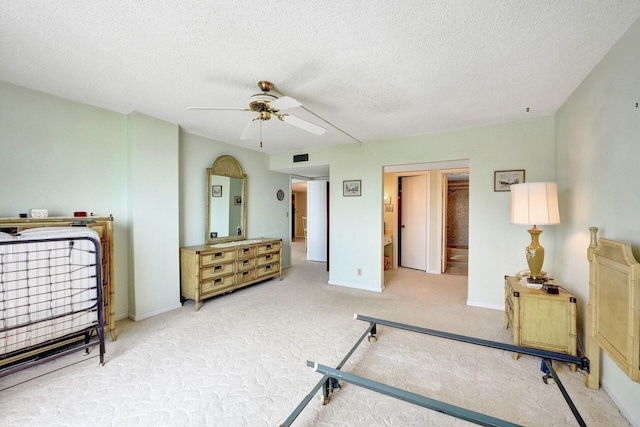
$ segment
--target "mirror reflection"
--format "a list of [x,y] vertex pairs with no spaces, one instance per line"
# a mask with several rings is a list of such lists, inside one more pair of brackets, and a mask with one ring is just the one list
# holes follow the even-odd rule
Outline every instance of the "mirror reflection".
[[207,169],[207,212],[205,232],[205,242],[210,243],[217,243],[238,240],[244,240],[246,236],[246,177],[237,161],[232,156],[222,156],[215,161],[212,168]]
[[243,180],[239,178],[234,178],[216,175],[211,175],[211,193],[209,227],[210,237],[213,238],[219,237],[238,236],[242,236],[242,194]]

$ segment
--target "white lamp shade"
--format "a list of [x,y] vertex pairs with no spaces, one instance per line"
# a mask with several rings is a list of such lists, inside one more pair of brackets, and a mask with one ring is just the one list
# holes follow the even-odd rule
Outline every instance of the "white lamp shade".
[[557,192],[557,184],[552,182],[538,182],[532,183],[514,184],[510,186],[511,194],[511,223],[516,224],[536,225],[555,224],[560,223]]

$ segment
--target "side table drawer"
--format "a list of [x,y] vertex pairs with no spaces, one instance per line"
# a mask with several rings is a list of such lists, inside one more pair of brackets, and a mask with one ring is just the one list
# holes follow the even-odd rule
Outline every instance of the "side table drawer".
[[521,302],[521,345],[528,347],[541,348],[547,350],[566,353],[569,353],[570,337],[570,322],[569,304],[565,301],[558,299],[530,298],[524,298]]

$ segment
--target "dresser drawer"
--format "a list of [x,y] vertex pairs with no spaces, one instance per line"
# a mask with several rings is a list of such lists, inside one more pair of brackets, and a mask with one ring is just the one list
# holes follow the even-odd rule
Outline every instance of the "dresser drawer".
[[279,261],[280,257],[279,253],[266,253],[268,254],[259,255],[257,259],[257,265],[260,266],[267,264],[268,264]]
[[234,272],[234,265],[231,261],[230,263],[217,264],[200,269],[200,276],[201,280],[205,280],[216,277],[230,274]]
[[255,268],[255,263],[256,259],[254,258],[249,258],[244,260],[236,262],[236,271],[239,272]]
[[201,267],[208,266],[234,260],[234,250],[229,250],[231,251],[226,251],[208,252],[200,254],[200,263]]
[[249,258],[254,258],[256,254],[256,249],[255,245],[250,247],[242,248],[237,250],[237,260],[241,260]]
[[280,251],[281,242],[274,242],[270,243],[267,243],[261,244],[257,246],[258,250],[258,255],[266,254],[267,253],[272,252],[276,252]]
[[259,278],[264,276],[268,276],[273,274],[277,274],[279,271],[279,263],[271,263],[273,264],[269,264],[258,267],[257,272],[257,277]]
[[229,288],[233,288],[234,282],[234,277],[232,273],[230,275],[218,277],[212,280],[201,283],[201,297],[204,297],[208,294],[214,292],[221,292]]
[[237,284],[240,284],[254,280],[256,277],[256,270],[254,269],[250,269],[252,270],[248,270],[236,273],[236,280]]

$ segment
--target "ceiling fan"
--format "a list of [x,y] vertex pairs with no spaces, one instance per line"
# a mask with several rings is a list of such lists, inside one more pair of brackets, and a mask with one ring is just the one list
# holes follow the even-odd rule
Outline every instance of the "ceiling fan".
[[244,130],[240,137],[242,139],[248,139],[252,136],[254,129],[254,123],[259,121],[260,129],[260,147],[262,147],[262,122],[269,120],[274,116],[281,121],[289,124],[316,135],[322,135],[327,129],[301,119],[281,111],[302,106],[300,102],[288,96],[277,97],[269,92],[274,88],[274,84],[264,80],[257,83],[262,92],[254,95],[250,97],[249,108],[207,107],[188,107],[187,110],[231,110],[258,113]]

